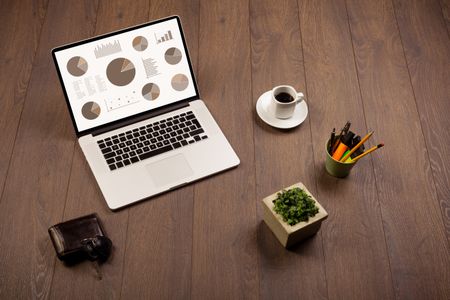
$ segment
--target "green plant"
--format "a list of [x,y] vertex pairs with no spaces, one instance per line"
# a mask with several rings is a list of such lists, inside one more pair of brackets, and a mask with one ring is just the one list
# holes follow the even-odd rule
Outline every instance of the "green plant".
[[284,221],[292,226],[300,222],[308,221],[309,217],[313,217],[318,213],[319,209],[315,204],[315,202],[310,195],[303,190],[297,187],[291,189],[282,191],[277,194],[277,198],[273,200],[274,206],[274,211],[282,216]]

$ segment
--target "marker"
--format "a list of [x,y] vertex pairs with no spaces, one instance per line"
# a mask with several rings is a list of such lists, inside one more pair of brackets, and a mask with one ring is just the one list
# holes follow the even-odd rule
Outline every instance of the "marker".
[[372,131],[368,133],[356,146],[351,149],[349,153],[343,156],[340,161],[343,162],[345,162],[348,157],[354,152],[365,142],[373,135],[374,131]]
[[360,155],[356,157],[353,159],[351,160],[355,162],[357,161],[361,158],[374,151],[378,149],[379,148],[383,147],[385,145],[382,143],[380,144],[378,144],[378,145],[371,148],[366,151]]
[[349,131],[342,139],[342,140],[336,149],[332,157],[336,160],[339,161],[346,150],[348,150],[348,149],[355,134],[353,132]]
[[339,137],[335,142],[333,146],[332,150],[330,154],[333,155],[336,150],[338,146],[340,141],[343,139],[344,135],[344,132],[346,135],[350,127],[351,124],[348,120],[347,122],[342,129],[339,135],[337,136]]

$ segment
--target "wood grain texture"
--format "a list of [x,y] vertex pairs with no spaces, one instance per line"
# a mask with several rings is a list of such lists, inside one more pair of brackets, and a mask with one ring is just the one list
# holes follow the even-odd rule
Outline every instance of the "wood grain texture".
[[450,131],[450,119],[448,115],[450,108],[450,40],[444,23],[441,17],[441,7],[437,1],[394,1],[396,16],[403,45],[414,94],[431,164],[434,182],[444,221],[447,239],[450,246]]
[[5,26],[0,26],[0,53],[2,53],[0,60],[0,64],[2,71],[0,74],[0,127],[0,164],[0,196],[2,193],[11,157],[24,101],[29,83],[33,64],[45,14],[47,8],[48,0],[31,1],[1,1],[0,18]]
[[[422,133],[421,124],[413,92],[395,16],[391,1],[348,0],[347,2],[358,73],[367,124],[378,133],[377,138],[385,142],[386,148],[371,155],[373,161],[382,213],[395,291],[398,298],[433,299],[448,299],[450,295],[450,259],[447,240],[444,231],[424,137]],[[410,151],[402,151],[406,145],[413,145]]]
[[[243,298],[284,299],[450,299],[449,180],[450,137],[448,133],[450,49],[449,0],[287,0],[273,1],[165,0],[110,1],[4,0],[0,9],[0,65],[3,71],[0,75],[0,299],[50,298],[55,299],[239,299]],[[202,97],[242,161],[239,167],[113,213],[108,209],[76,139],[50,53],[52,47],[173,14],[180,14]],[[304,182],[330,214],[316,236],[288,251],[283,249],[262,220],[260,198],[297,181]],[[115,245],[111,259],[100,267],[100,275],[89,261],[70,268],[57,260],[47,232],[49,225],[96,211]],[[352,121],[352,128],[359,133],[374,129],[375,133],[368,145],[384,141],[387,146],[358,162],[347,179],[333,179],[324,171],[325,143],[333,126],[338,130],[348,118]],[[276,130],[264,124],[256,115],[255,104],[260,94],[278,84],[290,84],[306,94],[310,115],[300,127],[287,131]]]
[[[316,195],[315,171],[309,118],[299,127],[291,130],[281,130],[272,128],[260,119],[253,108],[255,124],[254,129],[256,180],[258,184],[256,190],[256,203],[258,211],[258,247],[260,267],[260,296],[264,299],[323,299],[327,298],[327,292],[321,234],[310,239],[301,246],[287,251],[280,245],[266,224],[262,222],[263,214],[261,200],[274,192],[299,181],[304,183]],[[297,1],[286,0],[277,2],[269,1],[251,1],[250,9],[251,29],[252,89],[253,107],[255,107],[259,96],[276,85],[289,84],[306,94],[301,37],[298,19]]]
[[38,50],[30,80],[14,151],[0,206],[0,267],[2,278],[0,298],[45,298],[49,295],[55,260],[55,253],[47,232],[48,227],[60,221],[64,207],[74,146],[73,129],[62,93],[49,50],[58,45],[84,38],[92,34],[97,4],[95,1],[75,2],[69,11],[63,2],[53,1],[48,6],[47,17],[43,27]]
[[372,166],[369,160],[362,160],[353,169],[349,177],[345,179],[337,179],[328,175],[324,168],[326,142],[329,138],[331,129],[335,127],[338,132],[348,119],[352,121],[352,130],[360,134],[367,132],[356,73],[345,2],[333,1],[299,1],[300,13],[300,25],[303,39],[304,61],[310,111],[310,117],[318,191],[317,198],[324,206],[330,215],[321,228],[323,240],[328,291],[329,298],[376,299],[390,299],[394,297],[387,253]]
[[[125,245],[126,241],[129,211],[125,210],[117,212],[111,212],[108,208],[82,152],[77,142],[71,170],[70,180],[63,220],[67,220],[94,212],[98,214],[108,235],[115,245],[113,255],[105,264],[101,265],[99,275],[94,264],[88,262],[82,263],[69,269],[58,260],[55,265],[55,272],[53,280],[51,298],[56,299],[65,298],[69,295],[77,295],[77,297],[86,299],[92,297],[104,299],[118,299],[120,296],[124,266]],[[98,8],[94,34],[97,35],[127,27],[147,21],[149,7],[148,0],[135,1],[132,7],[121,1],[100,1]],[[68,281],[72,284],[67,285]]]
[[[193,186],[188,186],[155,198],[131,208],[129,220],[122,294],[123,299],[186,299],[190,297],[191,285],[190,275],[191,269],[192,229],[193,197]],[[198,0],[182,1],[151,1],[148,19],[153,20],[171,15],[179,15],[181,19],[190,48],[190,53],[196,61],[198,34]]]
[[198,71],[199,86],[203,99],[239,157],[242,162],[237,168],[200,182],[195,187],[194,196],[192,271],[192,299],[218,299],[257,298],[259,289],[256,238],[257,227],[255,197],[255,179],[253,137],[253,110],[251,90],[250,39],[248,1],[212,1],[208,0],[200,2],[199,73]]
[[444,20],[446,24],[447,30],[447,32],[450,38],[450,1],[448,0],[440,0],[440,3]]

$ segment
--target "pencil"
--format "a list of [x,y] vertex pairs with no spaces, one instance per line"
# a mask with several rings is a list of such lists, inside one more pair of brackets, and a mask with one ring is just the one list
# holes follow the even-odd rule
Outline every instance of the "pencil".
[[379,148],[383,147],[385,145],[382,143],[380,144],[378,144],[378,145],[371,148],[361,154],[353,159],[351,160],[354,162],[355,162],[361,158],[374,151],[378,149]]
[[352,154],[365,142],[373,135],[374,131],[371,131],[355,146],[350,150],[350,152],[343,156],[340,161],[343,162],[345,162],[350,155]]

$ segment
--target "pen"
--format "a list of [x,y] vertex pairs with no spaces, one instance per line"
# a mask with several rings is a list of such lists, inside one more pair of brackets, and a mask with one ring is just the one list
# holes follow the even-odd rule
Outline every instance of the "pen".
[[351,124],[348,120],[347,122],[342,129],[339,135],[337,136],[339,137],[335,142],[332,148],[332,150],[330,154],[333,155],[336,150],[336,149],[338,146],[340,141],[344,136],[344,132],[347,133],[350,127]]
[[379,148],[383,147],[385,145],[382,143],[380,144],[378,144],[378,145],[371,148],[366,151],[360,155],[356,157],[353,159],[351,160],[355,162],[357,161],[361,158],[374,151],[378,149]]
[[333,128],[333,130],[331,134],[329,145],[329,152],[331,156],[331,154],[332,146],[334,145],[335,133],[335,128]]
[[374,131],[371,131],[355,146],[351,149],[349,153],[346,154],[342,157],[340,161],[343,162],[345,162],[348,157],[352,154],[365,142],[373,135]]

